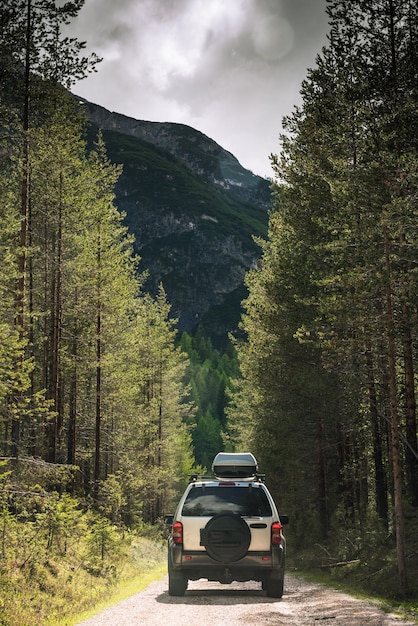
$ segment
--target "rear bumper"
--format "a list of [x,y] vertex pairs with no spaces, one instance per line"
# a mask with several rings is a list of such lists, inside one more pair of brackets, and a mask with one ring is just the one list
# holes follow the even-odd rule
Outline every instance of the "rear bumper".
[[275,546],[270,552],[248,552],[242,559],[232,562],[222,562],[214,560],[204,551],[183,551],[182,546],[174,545],[169,546],[169,559],[173,571],[182,572],[188,579],[195,580],[200,578],[227,583],[234,581],[244,582],[251,580],[262,581],[272,576],[281,580],[284,576],[285,559],[284,546]]

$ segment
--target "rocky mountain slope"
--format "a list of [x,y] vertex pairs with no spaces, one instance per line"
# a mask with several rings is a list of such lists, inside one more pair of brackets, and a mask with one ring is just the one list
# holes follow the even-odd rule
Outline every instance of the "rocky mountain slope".
[[241,310],[240,303],[245,294],[243,282],[245,274],[259,256],[259,249],[252,236],[265,236],[270,205],[270,183],[242,167],[234,156],[202,133],[182,124],[141,121],[111,112],[95,104],[80,99],[91,123],[90,138],[96,137],[98,128],[102,129],[110,160],[123,164],[123,171],[116,190],[116,202],[120,210],[126,212],[126,223],[136,239],[136,250],[141,258],[140,269],[148,271],[149,277],[144,287],[152,293],[156,293],[159,283],[163,284],[172,307],[173,316],[179,319],[179,329],[194,332],[199,328],[216,340],[237,327]]

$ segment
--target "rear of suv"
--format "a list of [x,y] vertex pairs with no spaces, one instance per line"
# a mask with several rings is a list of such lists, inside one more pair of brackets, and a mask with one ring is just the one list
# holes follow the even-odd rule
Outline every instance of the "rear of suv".
[[166,521],[172,525],[168,541],[168,560],[169,594],[173,596],[183,596],[190,580],[205,579],[226,584],[236,581],[260,581],[268,596],[280,598],[283,593],[286,543],[282,531],[283,525],[289,522],[287,516],[279,516],[275,503],[265,484],[262,476],[257,473],[257,463],[252,453],[220,453],[215,457],[212,467],[215,477],[200,479],[194,475],[184,493],[173,516],[167,516]]

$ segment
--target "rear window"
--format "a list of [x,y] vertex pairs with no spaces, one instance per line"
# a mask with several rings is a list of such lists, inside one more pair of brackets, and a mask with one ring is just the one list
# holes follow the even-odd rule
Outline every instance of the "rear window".
[[243,516],[256,516],[268,517],[272,516],[271,508],[266,494],[262,488],[250,486],[241,487],[233,486],[196,486],[190,490],[183,506],[182,516],[213,516],[222,513],[231,513]]

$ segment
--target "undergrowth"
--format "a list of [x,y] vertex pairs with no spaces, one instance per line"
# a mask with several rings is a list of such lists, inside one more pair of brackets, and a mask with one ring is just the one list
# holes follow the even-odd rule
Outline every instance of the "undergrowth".
[[392,530],[382,526],[374,516],[352,527],[342,526],[330,533],[328,539],[313,540],[308,547],[297,533],[288,532],[288,558],[289,570],[302,574],[304,578],[336,588],[357,596],[377,600],[384,610],[394,610],[418,622],[418,522],[416,512],[409,509],[405,521],[405,557],[408,587],[405,594],[399,592],[397,563],[396,540]]
[[89,511],[83,512],[76,501],[67,495],[57,496],[53,505],[49,499],[47,506],[38,505],[38,510],[22,511],[13,515],[5,508],[0,514],[0,626],[54,626],[77,623],[72,619],[112,596],[131,581],[149,577],[150,571],[161,574],[165,563],[166,551],[159,532],[137,534],[117,527],[108,520]]

